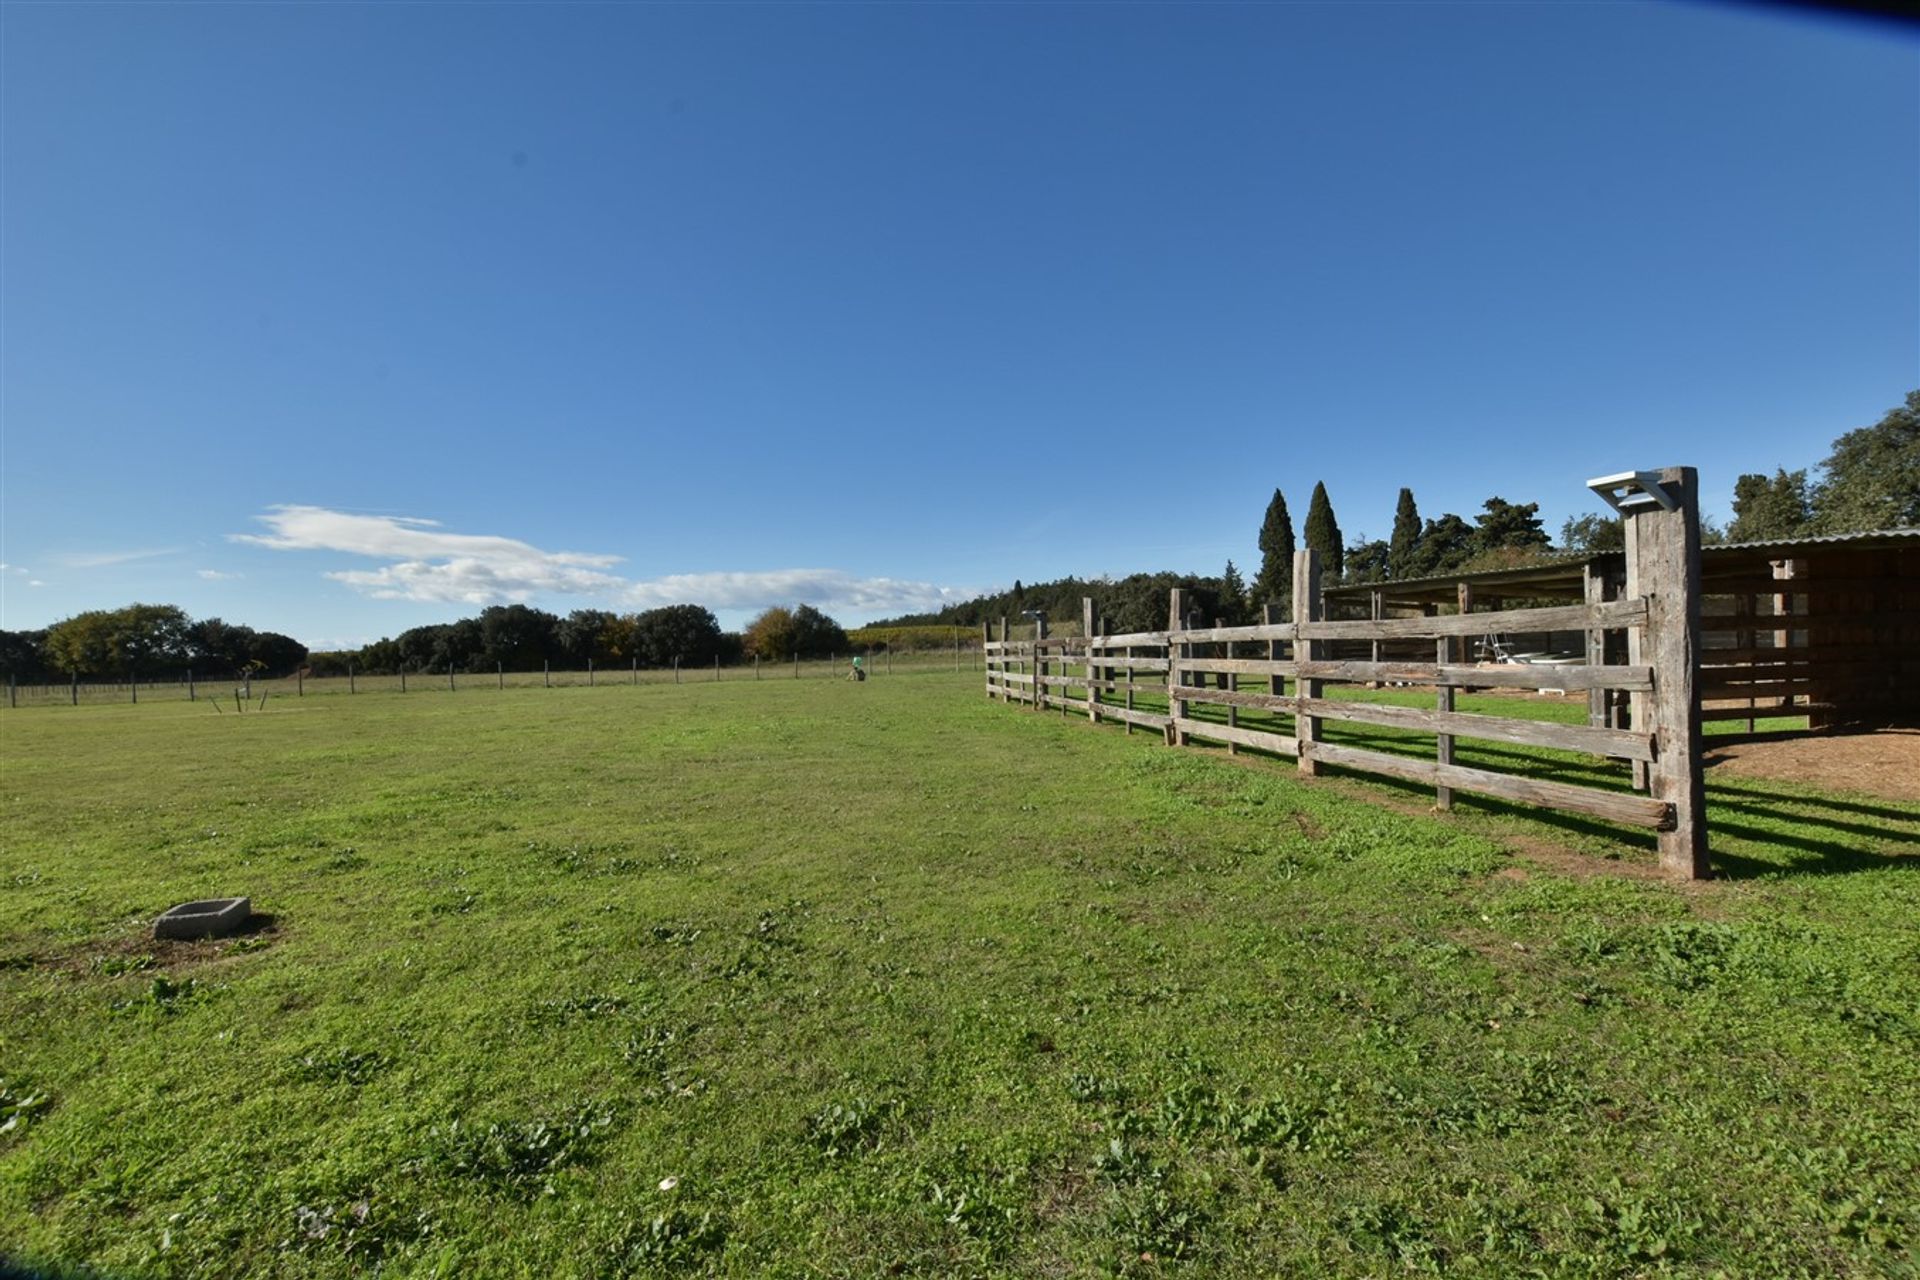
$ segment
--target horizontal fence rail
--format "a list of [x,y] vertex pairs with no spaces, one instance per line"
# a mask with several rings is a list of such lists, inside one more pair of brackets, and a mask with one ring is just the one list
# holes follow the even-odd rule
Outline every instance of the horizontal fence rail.
[[[1084,601],[1081,636],[1051,639],[1041,618],[1029,638],[1013,639],[1004,618],[981,635],[988,698],[1156,731],[1172,746],[1202,740],[1291,760],[1307,776],[1328,765],[1429,785],[1445,810],[1456,790],[1657,831],[1663,865],[1678,877],[1706,872],[1695,659],[1715,656],[1700,649],[1696,483],[1690,468],[1657,474],[1684,502],[1629,514],[1629,568],[1624,592],[1590,580],[1585,603],[1469,612],[1412,617],[1324,618],[1317,553],[1295,554],[1293,613],[1238,627],[1196,618],[1182,589],[1172,591],[1166,630],[1108,634],[1092,600]],[[1456,709],[1456,694],[1470,690],[1586,693],[1590,708],[1586,724]],[[1549,661],[1471,662],[1473,640],[1497,633],[1570,633],[1586,650]],[[1703,668],[1700,682],[1717,693],[1790,697],[1797,678],[1789,667]],[[1626,766],[1616,787],[1538,776],[1553,764],[1527,751],[1563,752]],[[1430,707],[1332,694],[1334,687],[1431,691]],[[1329,648],[1371,645],[1372,658],[1334,657]],[[1471,765],[1455,760],[1459,743],[1480,743]],[[1383,659],[1380,645],[1390,642],[1403,658]],[[1429,743],[1424,760],[1408,752],[1422,739]],[[1343,726],[1340,742],[1326,740],[1329,726]]]

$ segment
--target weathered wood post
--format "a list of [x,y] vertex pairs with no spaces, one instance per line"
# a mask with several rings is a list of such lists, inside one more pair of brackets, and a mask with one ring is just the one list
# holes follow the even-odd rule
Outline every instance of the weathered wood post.
[[543,659],[543,687],[551,688],[551,682],[550,659]]
[[681,665],[680,656],[676,654],[674,658],[673,671],[675,685],[680,684],[680,667]]
[[[637,686],[637,655],[632,655],[630,659],[630,685]],[[757,664],[756,666],[756,675],[757,673]]]
[[195,684],[192,670],[189,668],[186,673],[186,683],[190,702],[197,701]]
[[1168,669],[1167,678],[1169,721],[1166,733],[1168,745],[1182,746],[1186,744],[1186,736],[1179,723],[1187,718],[1188,703],[1175,697],[1176,688],[1183,687],[1182,659],[1188,656],[1189,646],[1176,641],[1177,634],[1185,630],[1188,605],[1188,591],[1183,588],[1172,588],[1170,592],[1168,623]]
[[130,670],[129,675],[130,702],[137,705],[137,674]]
[[[1457,601],[1458,613],[1462,616],[1472,613],[1474,605],[1474,593],[1472,584],[1460,581],[1457,585]],[[1457,659],[1461,665],[1470,665],[1474,662],[1472,637],[1463,631],[1459,636],[1457,648]]]
[[754,655],[754,677],[756,681],[761,680],[760,662],[762,657],[757,651]]
[[1625,513],[1627,597],[1647,600],[1647,624],[1629,631],[1630,647],[1637,636],[1639,652],[1628,660],[1651,667],[1653,691],[1644,700],[1646,716],[1635,716],[1634,729],[1653,732],[1656,755],[1649,769],[1649,794],[1673,805],[1673,824],[1657,836],[1662,868],[1677,879],[1702,879],[1710,875],[1705,806],[1700,703],[1696,678],[1701,639],[1701,576],[1697,470],[1691,467],[1669,467],[1650,473],[1673,505],[1637,505]]
[[1095,603],[1091,597],[1082,597],[1082,633],[1084,648],[1084,670],[1089,721],[1097,722],[1098,717],[1097,706],[1099,699],[1099,691],[1095,686],[1099,674],[1094,665],[1094,650],[1096,615]]
[[[1221,684],[1224,691],[1231,693],[1238,692],[1238,674],[1230,671],[1222,674]],[[1227,723],[1230,728],[1238,728],[1238,705],[1230,701],[1227,708]],[[1234,656],[1234,641],[1228,640],[1222,646],[1222,656],[1230,661]],[[1227,751],[1230,756],[1238,754],[1238,746],[1230,740],[1227,744]],[[1224,618],[1216,618],[1215,625],[1220,628],[1226,627],[1227,623]]]
[[[1306,713],[1307,700],[1321,697],[1322,681],[1305,675],[1307,664],[1319,661],[1324,642],[1307,638],[1302,631],[1296,630],[1295,652],[1303,672],[1296,677],[1299,706],[1294,719],[1298,772],[1313,777],[1319,770],[1311,747],[1322,738],[1321,718]],[[1310,548],[1296,551],[1294,555],[1292,589],[1292,618],[1298,630],[1322,619],[1320,552]]]
[[714,659],[714,679],[716,683],[720,680],[720,659],[717,653]]
[[297,696],[304,697],[304,668],[296,668]]
[[400,684],[400,690],[403,694],[407,691],[406,672],[403,666],[399,670]]
[[9,705],[10,709],[17,708],[17,696],[16,677],[13,673],[9,673],[8,680],[8,689]]
[[496,665],[497,685],[500,690],[504,691],[504,666],[502,661],[497,661]]
[[77,692],[78,688],[77,671],[70,674],[70,705],[77,707]]
[[455,667],[453,663],[449,662],[448,673],[448,687],[450,693],[455,691]]
[[[1455,709],[1455,687],[1446,680],[1441,668],[1448,663],[1450,645],[1447,638],[1441,636],[1435,643],[1436,678],[1435,682],[1436,710],[1443,717],[1449,716]],[[1436,735],[1436,761],[1442,768],[1454,764],[1454,735],[1442,732]],[[1453,790],[1449,785],[1436,785],[1436,809],[1449,812],[1452,806]]]
[[587,659],[587,672],[589,679],[589,686],[594,688],[595,682],[595,668],[593,659],[590,655]]
[[[1583,568],[1583,602],[1590,606],[1607,602],[1608,593],[1605,575],[1590,560]],[[1603,665],[1605,661],[1605,631],[1595,628],[1585,631],[1584,660],[1589,667]],[[1607,727],[1607,690],[1597,688],[1589,691],[1589,725],[1595,727]]]
[[1047,621],[1045,615],[1036,616],[1033,647],[1033,709],[1037,712],[1045,709],[1045,686],[1043,682],[1046,674],[1046,666],[1042,645],[1047,637]]
[[357,692],[354,664],[348,663],[349,691],[351,695]]
[[[1370,617],[1375,622],[1384,620],[1385,595],[1383,590],[1375,589],[1369,593]],[[1383,661],[1382,643],[1377,637],[1371,641],[1370,652],[1370,661],[1377,665]],[[1382,681],[1375,679],[1368,683],[1368,689],[1377,690],[1382,689]]]

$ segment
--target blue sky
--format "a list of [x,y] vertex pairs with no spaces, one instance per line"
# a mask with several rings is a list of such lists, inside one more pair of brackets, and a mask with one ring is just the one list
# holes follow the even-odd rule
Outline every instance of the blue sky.
[[1428,515],[1475,512],[1488,494],[1541,502],[1550,527],[1592,506],[1583,479],[1633,467],[1693,463],[1721,518],[1737,472],[1816,463],[1839,432],[1874,421],[1920,379],[1920,44],[1892,27],[1759,9],[1623,4],[644,6],[8,4],[1,8],[0,387],[0,626],[35,627],[82,609],[159,600],[335,647],[519,598],[556,610],[699,601],[733,625],[764,604],[808,599],[849,623],[1020,579],[1256,564],[1255,531],[1275,485],[1300,516],[1323,478],[1346,533],[1384,534],[1403,483]]

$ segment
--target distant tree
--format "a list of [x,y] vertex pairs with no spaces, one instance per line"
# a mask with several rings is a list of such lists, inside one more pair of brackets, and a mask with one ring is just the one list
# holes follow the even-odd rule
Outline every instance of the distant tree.
[[794,655],[793,638],[794,621],[792,611],[780,606],[774,606],[765,610],[749,623],[743,635],[743,641],[746,652],[766,660],[784,660]]
[[1276,488],[1266,510],[1257,543],[1261,556],[1261,564],[1252,585],[1250,602],[1255,610],[1269,604],[1283,610],[1290,605],[1294,553],[1296,549],[1295,535],[1283,492]]
[[1822,465],[1822,477],[1811,493],[1811,531],[1823,534],[1920,527],[1920,390],[1909,392],[1903,405],[1889,410],[1878,423],[1843,434],[1833,442],[1832,451]]
[[553,614],[522,603],[484,608],[479,616],[482,648],[481,657],[482,666],[495,665],[506,670],[527,671],[540,669],[542,663],[556,657],[559,651],[555,635],[560,619]]
[[845,630],[835,621],[810,605],[800,604],[792,612],[792,643],[794,651],[803,657],[817,657],[849,653],[850,645]]
[[1569,517],[1563,524],[1560,541],[1561,548],[1572,554],[1588,554],[1624,550],[1624,522],[1620,516],[1605,516],[1589,513],[1576,517]]
[[44,648],[48,661],[61,671],[74,674],[123,674],[153,671],[172,666],[184,666],[189,654],[187,615],[176,606],[135,604],[111,611],[87,611],[56,623],[48,629]]
[[187,629],[187,662],[211,677],[238,675],[255,669],[252,650],[259,635],[252,627],[227,623],[218,616],[194,621]]
[[1450,512],[1435,520],[1427,521],[1423,527],[1414,568],[1414,577],[1430,577],[1454,571],[1466,562],[1474,552],[1474,528],[1458,515]]
[[1303,540],[1306,547],[1321,552],[1323,571],[1330,583],[1339,581],[1344,575],[1344,547],[1339,527],[1323,482],[1317,482],[1310,500],[1309,509],[1303,529]]
[[1757,473],[1740,475],[1735,482],[1733,504],[1734,518],[1726,533],[1732,541],[1741,542],[1792,538],[1809,532],[1812,516],[1807,472],[1803,469],[1790,472],[1777,468],[1772,479]]
[[1412,576],[1417,563],[1422,526],[1411,488],[1401,487],[1389,543],[1387,569],[1391,578],[1406,578]]
[[709,665],[719,652],[721,633],[716,617],[702,606],[682,604],[647,610],[633,618],[633,640],[635,653],[643,666],[670,667],[677,660],[688,667]]
[[253,669],[268,677],[280,677],[290,675],[306,663],[308,656],[307,647],[289,636],[269,631],[255,633],[248,650],[249,662]]
[[1344,554],[1346,582],[1356,584],[1384,581],[1390,577],[1391,544],[1383,540],[1360,537],[1346,547]]
[[1473,535],[1473,552],[1480,553],[1509,550],[1544,553],[1551,547],[1551,540],[1538,516],[1539,503],[1515,504],[1496,496],[1486,500]]
[[314,651],[309,653],[306,665],[307,674],[314,677],[343,677],[348,674],[350,665],[356,674],[368,669],[357,662],[358,653],[350,651]]
[[582,609],[573,611],[555,624],[554,639],[561,660],[571,667],[582,670],[590,659],[602,666],[617,659],[610,650],[609,639],[619,622],[618,616],[612,612],[596,609]]
[[424,672],[431,671],[444,648],[443,634],[447,628],[445,624],[430,624],[402,631],[392,642],[395,647],[393,671]]
[[390,638],[382,638],[364,646],[353,655],[354,668],[357,673],[392,675],[403,669],[403,656],[397,640]]
[[50,673],[44,649],[47,632],[41,629],[22,631],[0,631],[0,674],[8,675],[19,681],[42,679]]
[[1218,616],[1229,626],[1248,625],[1250,612],[1246,585],[1234,562],[1229,558],[1219,581],[1218,596]]

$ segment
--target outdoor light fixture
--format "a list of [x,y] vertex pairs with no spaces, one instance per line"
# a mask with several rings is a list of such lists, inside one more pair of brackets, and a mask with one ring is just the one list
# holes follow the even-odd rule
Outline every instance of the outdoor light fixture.
[[1639,510],[1655,507],[1672,512],[1677,506],[1676,499],[1664,489],[1653,471],[1630,471],[1589,480],[1587,486],[1618,512],[1624,515]]

